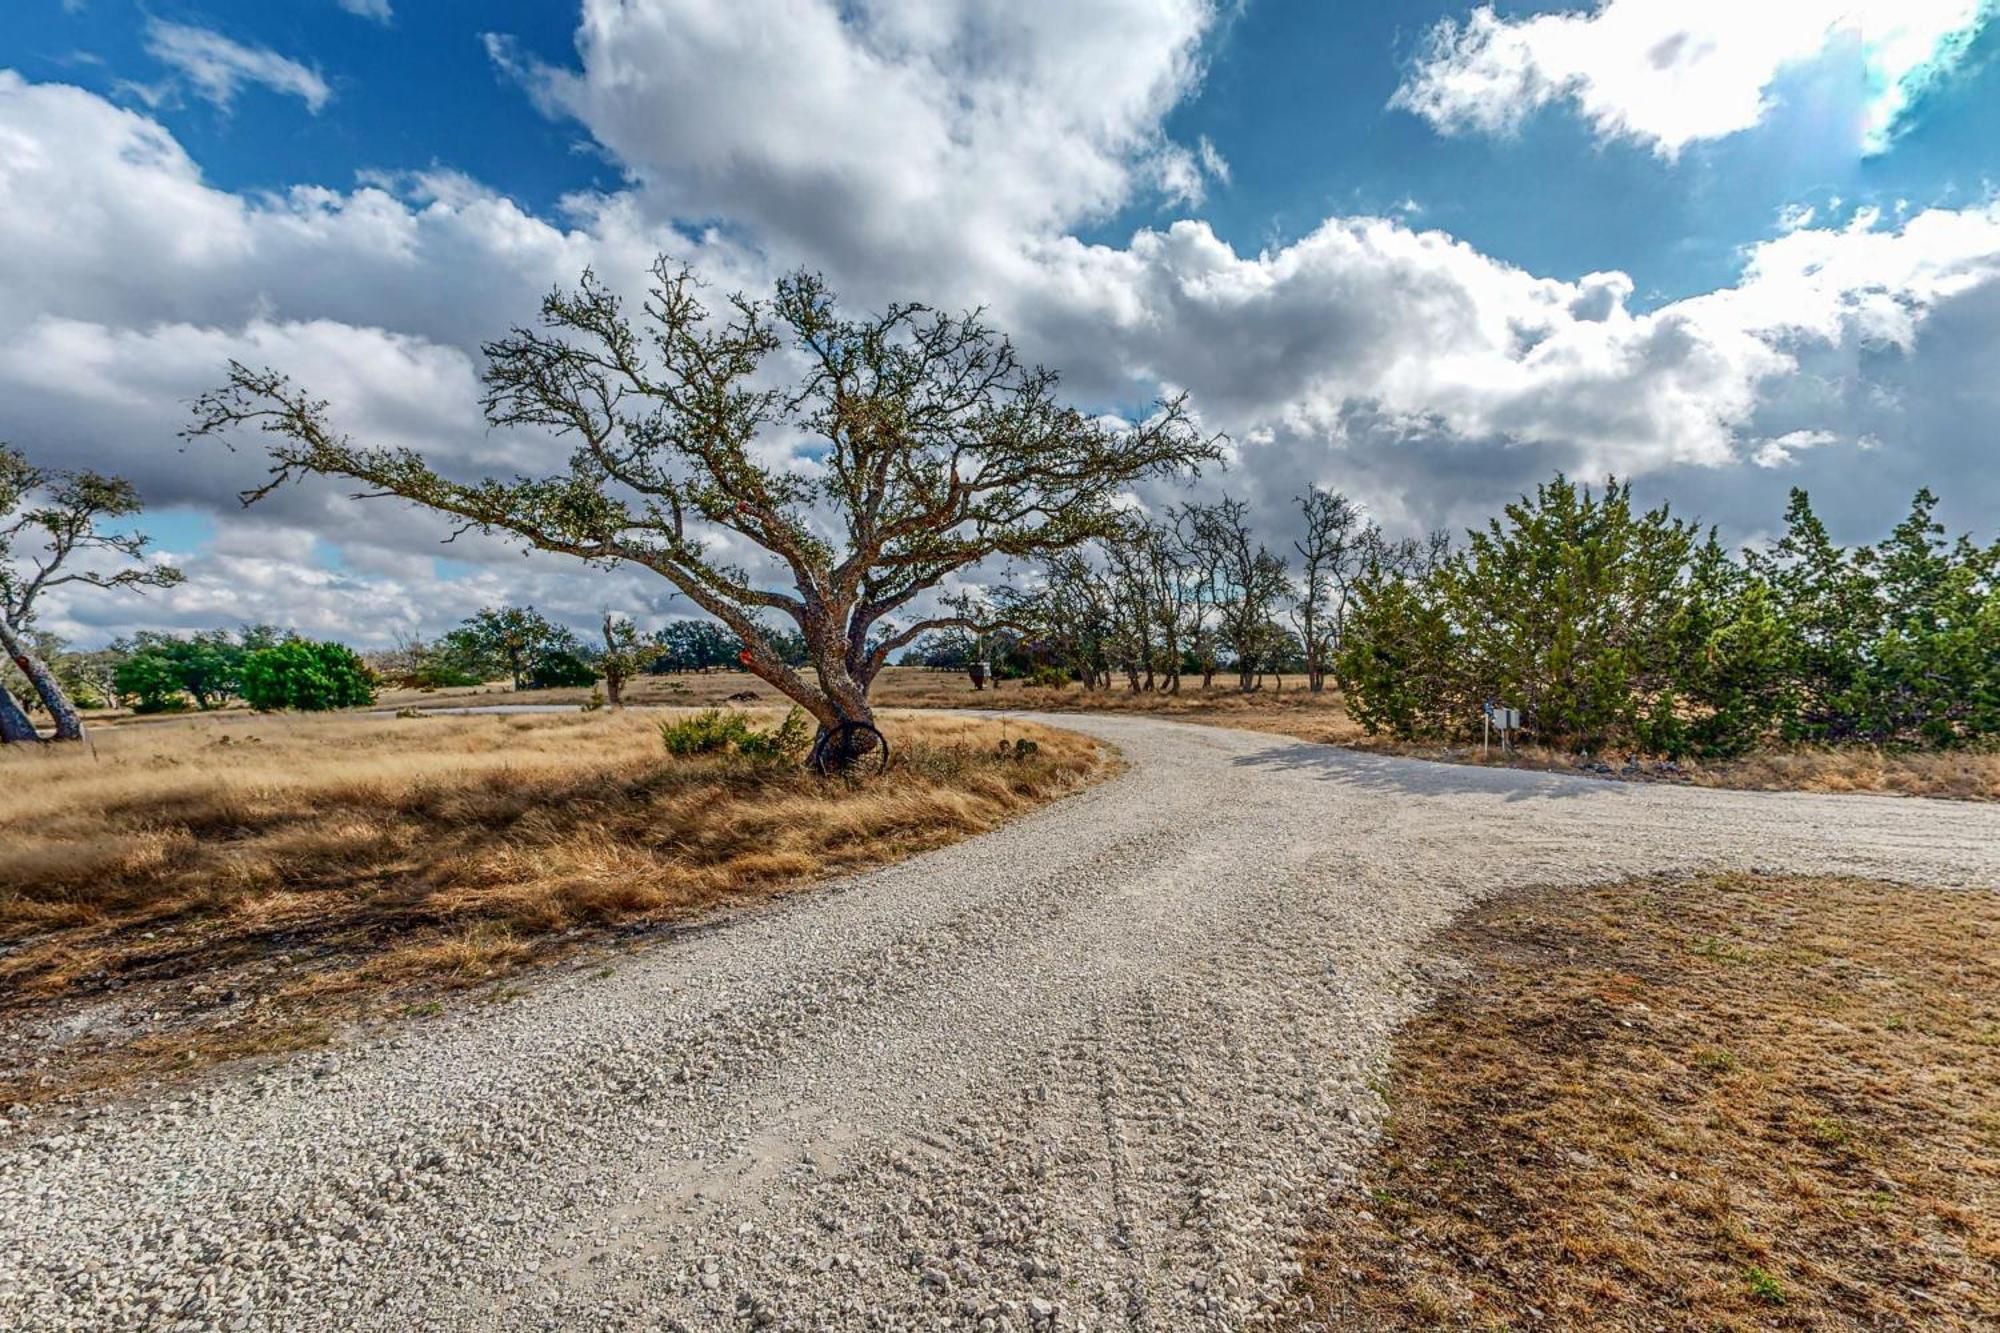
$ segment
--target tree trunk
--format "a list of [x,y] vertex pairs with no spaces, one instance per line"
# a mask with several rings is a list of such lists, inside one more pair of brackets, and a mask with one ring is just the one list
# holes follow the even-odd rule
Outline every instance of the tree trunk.
[[0,744],[40,741],[39,732],[4,685],[0,683]]
[[622,673],[607,672],[605,676],[605,687],[606,701],[613,710],[623,708],[622,693],[624,678]]
[[54,739],[58,741],[80,741],[84,739],[84,729],[81,717],[47,666],[31,653],[6,619],[0,619],[0,644],[33,686],[55,723]]

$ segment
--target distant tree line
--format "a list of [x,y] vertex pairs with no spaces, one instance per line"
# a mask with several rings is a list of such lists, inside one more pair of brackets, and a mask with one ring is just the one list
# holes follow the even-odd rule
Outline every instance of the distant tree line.
[[1119,532],[1049,561],[1039,589],[1012,602],[1002,629],[931,634],[904,656],[906,664],[989,671],[996,678],[1079,682],[1086,688],[1173,692],[1226,674],[1233,688],[1250,692],[1299,674],[1313,692],[1337,682],[1352,715],[1371,731],[1417,741],[1477,736],[1486,703],[1519,709],[1528,738],[1570,750],[1624,747],[1671,755],[1730,756],[1773,741],[1956,747],[2000,733],[2000,547],[1944,533],[1931,491],[1919,491],[1908,516],[1880,545],[1844,547],[1832,541],[1803,491],[1793,491],[1782,537],[1768,547],[1732,552],[1698,523],[1634,506],[1630,485],[1611,481],[1599,493],[1559,475],[1456,544],[1444,533],[1392,540],[1341,493],[1314,488],[1298,499],[1297,538],[1282,552],[1257,538],[1244,503],[1228,498],[1129,518]]
[[[945,595],[910,628],[885,621],[849,646],[870,672],[899,646],[905,662],[1091,689],[1174,692],[1224,676],[1246,693],[1297,675],[1316,693],[1335,681],[1363,727],[1412,740],[1476,735],[1486,703],[1519,708],[1528,737],[1567,749],[1626,747],[1667,754],[1733,755],[1772,741],[1959,747],[2000,734],[2000,547],[1945,533],[1931,491],[1918,491],[1907,517],[1877,546],[1834,543],[1803,491],[1793,491],[1780,540],[1740,552],[1666,508],[1636,509],[1630,485],[1611,481],[1599,493],[1559,475],[1454,544],[1445,533],[1394,540],[1341,493],[1315,488],[1297,498],[1296,539],[1276,550],[1253,530],[1247,505],[1236,498],[1091,517],[1091,533],[1046,550],[1029,589]],[[826,647],[759,620],[678,620],[645,635],[627,618],[605,614],[598,643],[528,607],[486,607],[433,641],[410,640],[366,663],[349,648],[258,625],[177,635],[141,631],[99,650],[75,651],[35,621],[43,594],[60,586],[147,591],[182,581],[126,521],[141,508],[128,481],[91,472],[43,469],[0,444],[0,744],[43,739],[30,711],[48,715],[56,741],[82,738],[81,708],[125,702],[141,712],[220,708],[239,699],[256,708],[335,708],[369,702],[379,681],[422,689],[506,680],[516,689],[603,686],[614,706],[633,677],[749,666],[767,679],[818,662]]]
[[1308,691],[1321,692],[1332,677],[1359,581],[1370,568],[1426,570],[1448,551],[1447,538],[1392,539],[1341,493],[1314,487],[1297,499],[1299,536],[1284,550],[1273,550],[1253,529],[1247,503],[1227,496],[1213,503],[1186,503],[1156,516],[1130,515],[1113,534],[1051,559],[1033,593],[1004,598],[1003,625],[991,631],[957,629],[925,637],[903,660],[910,664],[961,669],[982,661],[998,679],[1076,680],[1088,689],[1178,692],[1194,677],[1207,690],[1225,673],[1237,690],[1282,689],[1286,675],[1302,677]]
[[[625,684],[639,674],[665,675],[741,668],[746,646],[742,638],[718,622],[695,619],[675,620],[644,636],[630,620],[607,612],[602,621],[600,642],[589,642],[569,627],[529,607],[486,607],[434,640],[411,639],[372,657],[372,665],[384,679],[404,688],[428,689],[469,686],[505,679],[516,690],[591,686],[602,677],[615,705]],[[770,629],[765,636],[772,650],[788,665],[802,665],[807,653],[802,635]]]

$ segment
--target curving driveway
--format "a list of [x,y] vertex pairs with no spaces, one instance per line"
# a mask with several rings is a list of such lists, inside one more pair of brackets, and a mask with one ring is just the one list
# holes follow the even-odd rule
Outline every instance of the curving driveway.
[[1287,1299],[1292,1247],[1313,1207],[1357,1165],[1380,1109],[1368,1086],[1394,1024],[1422,997],[1421,940],[1461,906],[1502,886],[1717,866],[1839,872],[1983,888],[2000,885],[2000,808],[1885,798],[1769,795],[1635,785],[1373,757],[1261,735],[1136,717],[1039,718],[1115,741],[1132,764],[1129,774],[985,837],[661,941],[604,972],[578,968],[510,1004],[476,1005],[393,1036],[52,1130],[0,1130],[0,1325],[8,1328],[553,1329],[690,1327],[1088,1329],[1249,1327]]

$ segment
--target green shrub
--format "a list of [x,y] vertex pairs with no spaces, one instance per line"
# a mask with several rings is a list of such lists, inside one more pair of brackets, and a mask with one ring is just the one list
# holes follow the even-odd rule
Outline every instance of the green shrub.
[[321,711],[364,705],[374,701],[374,676],[353,651],[337,643],[292,639],[248,655],[242,670],[242,694],[245,700],[260,711],[290,710]]
[[556,650],[543,655],[534,664],[525,683],[528,688],[538,689],[561,688],[578,688],[593,685],[597,678],[596,670],[578,654],[567,650]]
[[802,758],[811,740],[811,724],[803,710],[794,705],[778,727],[766,733],[745,727],[747,734],[736,741],[737,752],[748,758],[772,761]]
[[665,748],[675,757],[687,757],[724,751],[751,731],[743,714],[710,708],[686,718],[661,723],[659,728]]
[[794,706],[776,729],[766,732],[753,727],[744,713],[711,708],[679,720],[661,723],[659,729],[668,753],[680,757],[733,752],[742,757],[763,762],[802,756],[810,740],[811,724],[804,711]]
[[191,705],[183,691],[180,674],[173,664],[159,654],[135,654],[117,665],[112,683],[118,692],[131,700],[134,711],[142,715],[186,711]]
[[1069,678],[1066,672],[1056,667],[1047,665],[1037,665],[1025,676],[1024,688],[1044,688],[1061,689],[1069,683]]

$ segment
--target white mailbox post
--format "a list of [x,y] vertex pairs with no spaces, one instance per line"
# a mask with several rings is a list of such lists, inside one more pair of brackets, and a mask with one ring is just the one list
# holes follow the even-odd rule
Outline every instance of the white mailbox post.
[[1498,729],[1503,753],[1511,753],[1511,732],[1520,726],[1520,710],[1496,704],[1492,699],[1484,704],[1485,734],[1482,745],[1483,752],[1489,748],[1493,730]]

